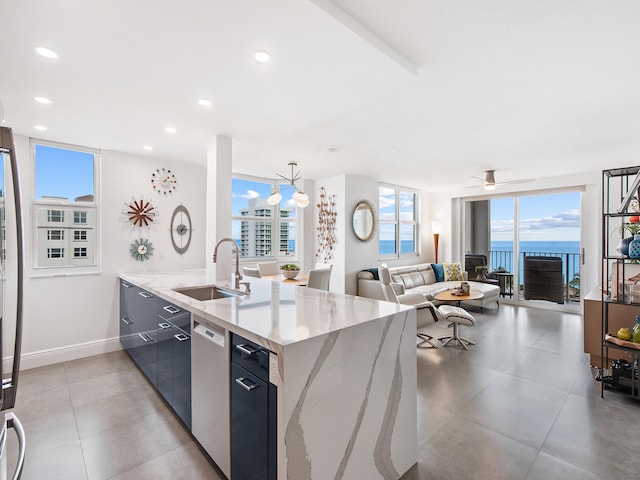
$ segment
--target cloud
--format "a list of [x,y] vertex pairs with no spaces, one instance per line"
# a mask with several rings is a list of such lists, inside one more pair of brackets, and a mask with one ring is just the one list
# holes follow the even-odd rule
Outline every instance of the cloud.
[[542,230],[562,228],[580,228],[580,215],[579,211],[569,211],[546,217],[538,218],[525,219],[521,221],[520,230]]
[[[580,228],[580,212],[577,210],[573,210],[543,217],[524,219],[520,220],[519,228],[521,232],[531,231],[550,230],[562,228]],[[491,221],[491,234],[512,233],[514,230],[513,220]]]
[[259,193],[250,189],[243,194],[235,194],[234,197],[237,198],[252,199],[260,197]]

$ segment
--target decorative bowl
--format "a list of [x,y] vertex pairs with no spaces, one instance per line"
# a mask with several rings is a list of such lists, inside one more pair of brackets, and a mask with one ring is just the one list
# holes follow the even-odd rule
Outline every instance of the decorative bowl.
[[281,270],[282,273],[285,278],[290,279],[295,279],[298,274],[299,274],[299,270]]

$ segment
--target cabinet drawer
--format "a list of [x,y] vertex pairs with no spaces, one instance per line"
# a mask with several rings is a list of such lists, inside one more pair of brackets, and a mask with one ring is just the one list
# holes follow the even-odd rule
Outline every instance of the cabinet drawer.
[[264,381],[268,382],[269,378],[269,350],[234,333],[231,333],[231,362],[235,363],[241,366]]
[[187,311],[175,305],[160,299],[159,298],[157,311],[158,319],[158,323],[165,322],[169,322],[186,332],[190,332],[190,312]]

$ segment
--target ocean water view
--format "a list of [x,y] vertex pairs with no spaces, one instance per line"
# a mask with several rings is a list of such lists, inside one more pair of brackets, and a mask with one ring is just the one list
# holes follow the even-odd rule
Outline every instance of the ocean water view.
[[[563,262],[563,275],[569,280],[573,279],[580,271],[580,241],[521,241],[519,247],[520,252],[519,259],[520,282],[522,282],[523,276],[523,259],[525,255],[557,256],[562,258]],[[513,242],[509,241],[492,241],[490,245],[491,254],[490,252],[489,265],[491,270],[502,268],[510,272],[514,272],[513,257]]]

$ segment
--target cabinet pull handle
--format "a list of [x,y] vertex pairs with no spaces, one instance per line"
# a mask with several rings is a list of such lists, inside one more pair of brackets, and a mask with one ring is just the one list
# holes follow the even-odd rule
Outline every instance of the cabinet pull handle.
[[138,333],[138,336],[146,343],[154,342],[153,341],[153,339],[146,333]]
[[159,327],[164,330],[164,329],[168,329],[171,328],[171,325],[168,323],[159,323],[158,326]]
[[181,333],[177,334],[175,334],[174,337],[175,338],[180,342],[182,342],[188,340],[189,340],[189,336],[185,334]]
[[121,282],[121,285],[125,288],[132,288],[133,286],[133,285],[123,282]]
[[254,389],[259,387],[259,384],[251,383],[246,383],[250,381],[248,380],[243,377],[235,378],[235,382],[240,385],[245,389],[248,391],[252,391]]
[[121,321],[127,325],[132,325],[134,322],[127,317],[123,317],[122,316]]
[[180,309],[176,307],[171,305],[166,305],[168,306],[164,306],[163,309],[164,310],[171,314],[175,314],[180,312],[181,311]]
[[240,351],[245,354],[250,356],[251,355],[255,354],[259,350],[244,344],[236,344],[235,347]]
[[153,295],[147,292],[143,291],[142,292],[138,292],[139,295],[147,299],[150,298],[151,298],[155,295]]

